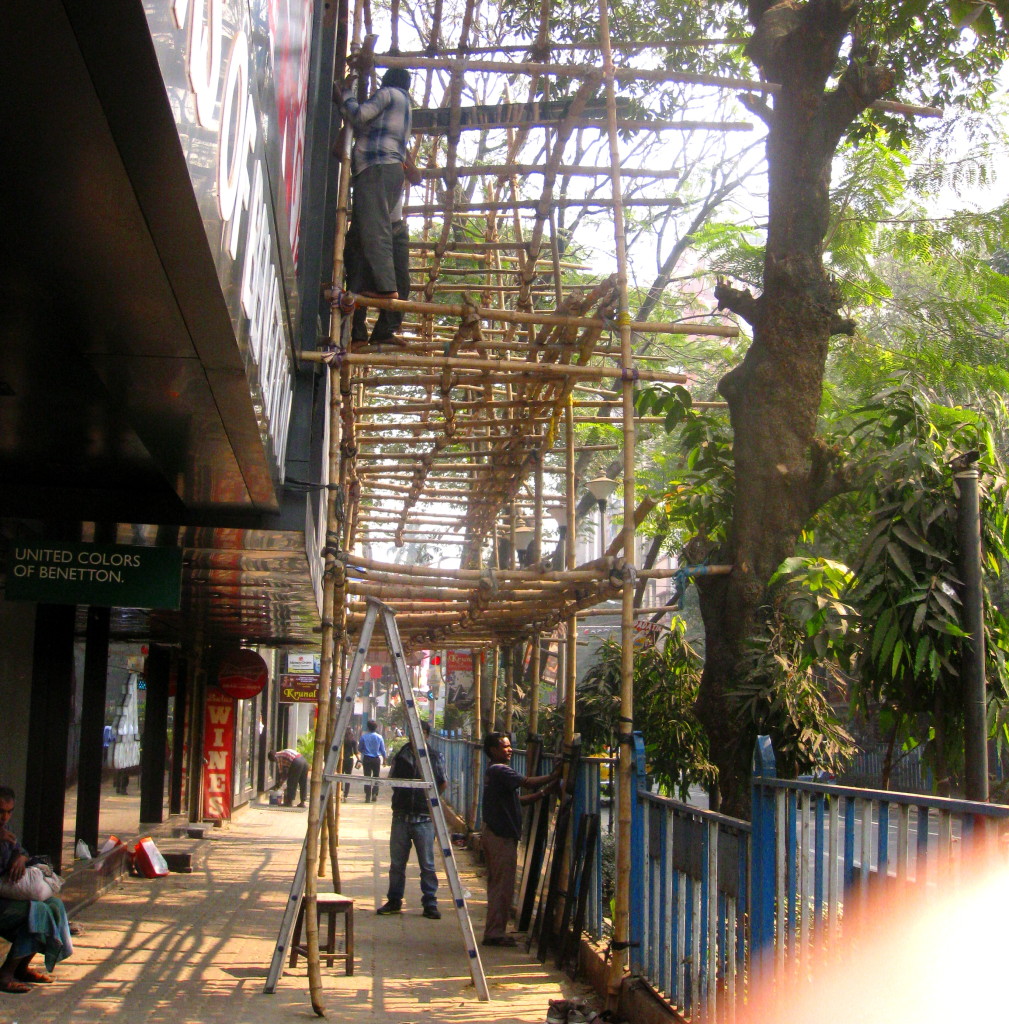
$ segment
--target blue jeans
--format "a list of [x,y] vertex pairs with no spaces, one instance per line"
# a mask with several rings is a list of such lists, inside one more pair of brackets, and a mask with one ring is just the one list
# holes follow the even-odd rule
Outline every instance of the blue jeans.
[[390,833],[390,873],[387,901],[397,903],[402,902],[405,890],[406,865],[410,855],[411,845],[416,850],[421,879],[420,880],[423,908],[436,907],[437,899],[438,880],[434,865],[434,825],[430,817],[411,822],[406,814],[394,813]]

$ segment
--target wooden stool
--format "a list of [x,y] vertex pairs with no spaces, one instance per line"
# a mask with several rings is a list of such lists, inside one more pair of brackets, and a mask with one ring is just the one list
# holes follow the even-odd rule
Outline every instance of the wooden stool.
[[[317,894],[317,911],[320,928],[324,913],[328,921],[327,943],[324,951],[320,948],[320,959],[328,961],[327,966],[332,967],[333,961],[341,959],[345,961],[347,975],[354,975],[354,929],[353,922],[354,900],[339,893],[322,892]],[[294,930],[289,963],[290,968],[295,968],[299,954],[307,958],[307,945],[300,944],[301,934],[304,918],[304,898],[301,900]],[[345,930],[345,953],[336,952],[336,918],[338,913],[344,914]]]

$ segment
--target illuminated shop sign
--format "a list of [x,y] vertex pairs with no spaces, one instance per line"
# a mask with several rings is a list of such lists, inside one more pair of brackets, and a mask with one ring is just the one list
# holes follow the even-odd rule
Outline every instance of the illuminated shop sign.
[[311,6],[306,0],[250,6],[243,0],[165,0],[147,3],[148,17],[218,273],[246,365],[261,433],[282,478],[293,387],[292,340],[296,307],[294,261],[298,240],[311,22]]

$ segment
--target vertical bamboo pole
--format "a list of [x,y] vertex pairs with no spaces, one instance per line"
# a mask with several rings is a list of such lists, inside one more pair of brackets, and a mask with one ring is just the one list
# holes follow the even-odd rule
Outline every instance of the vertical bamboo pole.
[[468,824],[470,829],[476,829],[478,825],[477,818],[477,812],[479,796],[479,784],[480,775],[479,771],[483,733],[482,726],[482,668],[480,660],[481,649],[471,649],[471,655],[473,670],[473,692],[474,714],[472,760],[472,772],[473,786],[470,806],[468,810]]
[[[538,733],[538,718],[539,714],[541,658],[541,636],[539,632],[532,634],[530,662],[531,677],[528,701],[529,705],[527,724],[527,734],[532,737]],[[544,475],[543,468],[543,457],[541,452],[536,464],[534,483],[535,508],[534,531],[534,564],[538,566],[542,558],[542,523]]]
[[[627,292],[625,227],[623,214],[619,148],[616,121],[616,98],[607,0],[599,0],[600,27],[606,100],[619,300],[618,317],[623,378],[622,399],[623,416],[624,538],[624,556],[628,565],[633,568],[635,553],[634,497],[635,493],[634,460],[633,355]],[[612,1008],[616,1007],[627,961],[630,919],[630,902],[633,696],[633,574],[632,570],[624,579],[621,624],[621,695],[619,733],[618,790],[618,832],[616,862],[614,928],[607,1000]]]
[[[326,544],[324,552],[323,601],[321,629],[321,661],[316,722],[316,736],[325,735],[330,717],[330,700],[336,645],[336,623],[337,601],[345,607],[345,569],[335,556],[342,540],[337,515],[337,492],[329,489],[327,496]],[[327,744],[316,742],[313,756],[306,840],[306,868],[304,902],[309,988],[313,1011],[320,1016],[325,1016],[319,952],[316,878],[318,874],[321,798]],[[347,223],[352,133],[348,125],[343,125],[339,143],[341,158],[333,264],[333,288],[338,291],[343,278],[344,246]],[[329,367],[329,391],[330,443],[327,480],[333,482],[341,479],[342,402],[340,365],[334,364]],[[342,317],[335,307],[330,316],[330,344],[339,346],[342,329]],[[353,47],[360,47],[364,4],[358,1],[354,14]],[[346,17],[346,9],[342,7],[340,17]]]
[[[575,726],[577,663],[577,618],[573,615],[566,620],[566,650],[564,680],[564,746],[569,747],[573,742]],[[566,481],[568,528],[568,542],[566,546],[566,569],[573,571],[576,567],[575,537],[576,533],[575,466],[575,444],[572,399],[569,397],[565,413],[566,433]]]
[[512,730],[515,687],[515,679],[518,667],[521,663],[521,648],[513,644],[507,644],[504,649],[507,654],[507,670],[505,674],[505,703],[502,730],[511,736]]

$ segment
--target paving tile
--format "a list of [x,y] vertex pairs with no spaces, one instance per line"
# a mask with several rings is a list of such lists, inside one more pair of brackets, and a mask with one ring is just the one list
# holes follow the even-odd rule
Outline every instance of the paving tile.
[[[235,820],[204,839],[194,873],[153,880],[126,877],[77,917],[85,932],[75,940],[75,955],[57,967],[55,985],[35,987],[27,996],[0,995],[0,1024],[98,1024],[142,1021],[149,1024],[265,1024],[313,1020],[304,961],[283,975],[273,995],[262,991],[306,826],[306,812],[255,804],[239,812]],[[341,891],[355,898],[356,974],[346,977],[342,963],[323,969],[327,1018],[354,1024],[420,1024],[424,1022],[537,1024],[545,1019],[548,999],[586,995],[585,990],[518,949],[480,949],[493,1001],[480,1004],[471,984],[457,918],[450,906],[447,887],[442,881],[442,920],[421,918],[419,879],[411,857],[404,915],[378,918],[373,911],[385,900],[390,812],[387,803],[366,804],[355,794],[341,806]],[[483,879],[465,851],[457,858],[478,938],[481,933],[485,896]],[[319,888],[333,887],[326,877]]]

